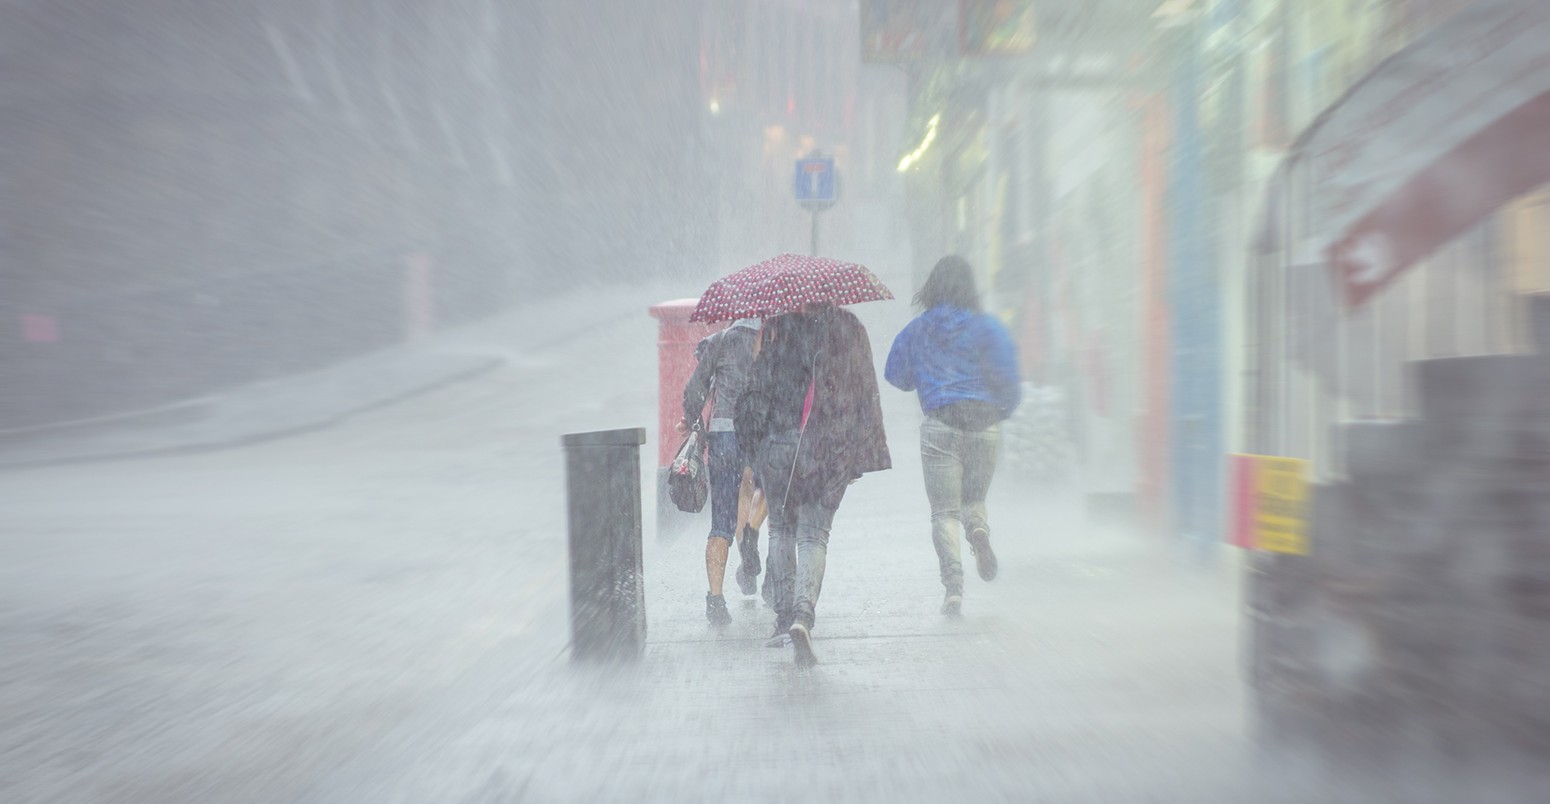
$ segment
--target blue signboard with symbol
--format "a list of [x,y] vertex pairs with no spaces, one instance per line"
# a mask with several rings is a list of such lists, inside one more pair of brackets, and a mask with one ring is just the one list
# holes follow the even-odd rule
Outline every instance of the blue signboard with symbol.
[[804,205],[819,204],[833,204],[837,199],[837,188],[834,157],[808,157],[796,160],[795,171],[795,199]]

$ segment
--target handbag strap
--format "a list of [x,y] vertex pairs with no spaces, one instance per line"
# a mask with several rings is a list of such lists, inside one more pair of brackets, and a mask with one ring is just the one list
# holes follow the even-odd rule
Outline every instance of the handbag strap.
[[[716,354],[713,350],[712,354],[705,356],[713,361],[705,402],[697,413],[693,422],[688,423],[691,431],[700,432],[708,431],[708,427],[705,422],[704,407],[709,404],[714,411],[715,401],[715,390],[717,375],[715,364]],[[719,339],[712,344],[719,343]]]
[[[706,398],[706,403],[714,412],[716,403],[715,393],[716,379],[716,373],[713,366]],[[708,431],[708,427],[705,423],[705,418],[703,405],[692,427],[697,430]]]

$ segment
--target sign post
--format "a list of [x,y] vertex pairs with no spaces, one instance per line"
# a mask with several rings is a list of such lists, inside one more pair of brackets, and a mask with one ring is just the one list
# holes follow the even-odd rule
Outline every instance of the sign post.
[[816,149],[795,162],[794,195],[798,203],[811,214],[810,256],[818,256],[819,214],[835,205],[838,195],[838,177],[833,156],[822,156]]

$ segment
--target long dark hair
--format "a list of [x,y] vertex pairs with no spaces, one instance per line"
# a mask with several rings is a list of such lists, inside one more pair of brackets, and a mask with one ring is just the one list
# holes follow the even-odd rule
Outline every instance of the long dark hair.
[[939,305],[946,304],[965,310],[977,312],[981,310],[979,299],[971,267],[965,259],[956,255],[948,255],[938,261],[923,285],[913,298],[914,305],[923,310],[929,310]]

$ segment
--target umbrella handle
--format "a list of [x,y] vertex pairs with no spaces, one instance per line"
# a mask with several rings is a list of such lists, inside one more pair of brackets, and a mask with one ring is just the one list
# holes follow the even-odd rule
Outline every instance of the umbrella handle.
[[[788,475],[788,481],[782,503],[782,511],[785,511],[789,503],[789,495],[794,479],[795,468],[800,458],[800,450],[805,432],[805,420],[799,428],[799,436],[794,455],[792,467]],[[812,363],[812,383],[816,384],[817,359],[822,350],[815,351]]]
[[801,446],[805,427],[799,430],[799,436],[793,461],[792,467],[788,476],[788,481],[782,503],[782,511],[785,512],[789,504],[789,498],[790,492],[794,479],[794,474],[796,466],[799,460]]

